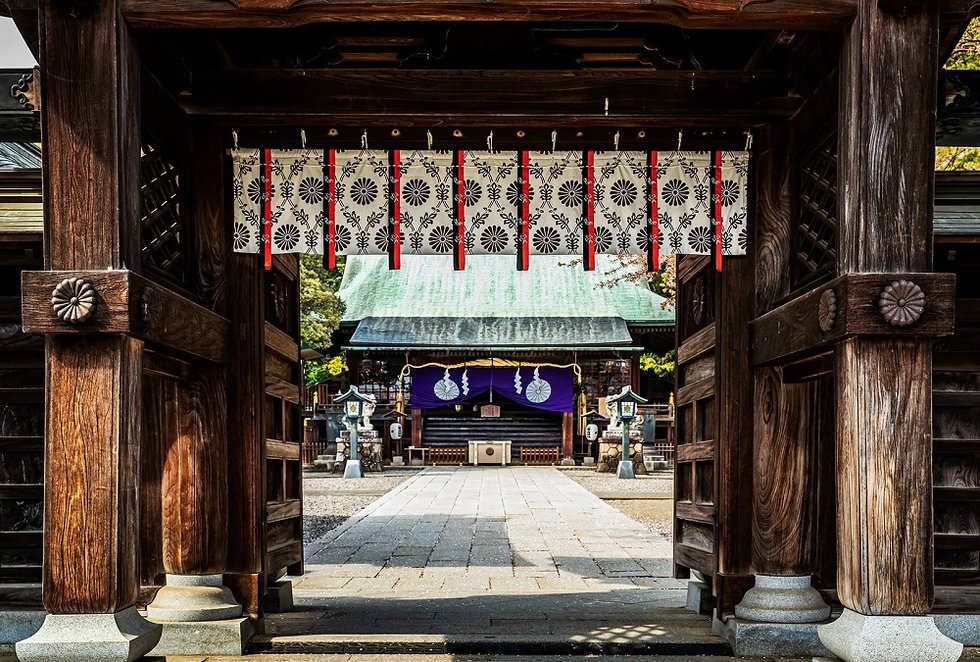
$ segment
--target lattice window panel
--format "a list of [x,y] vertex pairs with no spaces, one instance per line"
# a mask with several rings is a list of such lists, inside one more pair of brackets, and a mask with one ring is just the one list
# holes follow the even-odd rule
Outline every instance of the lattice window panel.
[[157,271],[166,278],[178,283],[185,282],[186,241],[180,207],[180,190],[179,173],[173,163],[156,147],[147,143],[142,146],[141,169],[141,213],[142,257],[143,265]]
[[800,169],[798,226],[796,239],[797,281],[804,281],[815,275],[830,272],[835,268],[837,257],[838,225],[838,137],[835,129],[804,159]]

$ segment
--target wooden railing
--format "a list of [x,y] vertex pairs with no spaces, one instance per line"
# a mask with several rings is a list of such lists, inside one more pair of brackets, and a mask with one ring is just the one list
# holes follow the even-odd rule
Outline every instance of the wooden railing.
[[539,466],[552,465],[557,465],[559,461],[559,455],[560,451],[558,447],[543,448],[521,447],[519,461],[522,465],[535,465]]

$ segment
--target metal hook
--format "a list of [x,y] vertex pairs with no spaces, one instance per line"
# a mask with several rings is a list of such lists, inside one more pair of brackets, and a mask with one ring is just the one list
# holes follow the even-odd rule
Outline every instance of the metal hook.
[[301,129],[300,131],[301,145],[302,149],[306,150],[307,143],[306,134],[305,130]]
[[681,150],[683,138],[683,130],[678,131],[677,151],[680,152]]
[[368,149],[368,139],[367,132],[366,128],[363,132],[361,139],[361,145],[362,149]]
[[239,147],[238,140],[238,134],[236,130],[232,129],[233,147],[236,151]]
[[432,151],[433,145],[433,136],[430,130],[426,132],[428,149]]
[[620,131],[617,130],[615,134],[614,135],[614,150],[618,152],[619,151],[620,135]]
[[557,134],[557,130],[553,130],[551,134],[552,149],[552,153],[556,151]]
[[748,151],[752,149],[754,139],[751,130],[746,133],[746,140],[745,151]]
[[487,138],[487,143],[488,151],[492,152],[493,150],[493,131],[491,130]]
[[610,106],[608,97],[606,97],[604,101],[604,113],[607,117],[609,114],[609,106]]

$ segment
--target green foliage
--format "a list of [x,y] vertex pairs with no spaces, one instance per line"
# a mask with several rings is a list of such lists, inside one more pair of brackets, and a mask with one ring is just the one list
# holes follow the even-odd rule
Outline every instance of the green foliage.
[[324,381],[337,376],[348,370],[347,364],[343,355],[338,355],[333,357],[320,359],[313,361],[308,361],[304,363],[305,373],[305,381],[309,385]]
[[[949,70],[980,70],[980,19],[974,19],[969,24],[945,66]],[[980,171],[980,148],[966,146],[962,147],[936,147],[936,171]]]
[[980,19],[973,19],[969,24],[944,68],[952,70],[980,70]]
[[317,349],[324,349],[330,347],[332,333],[338,329],[344,308],[343,304],[336,295],[343,273],[343,263],[339,262],[337,268],[329,271],[323,269],[320,257],[315,255],[300,255],[300,305],[301,339],[304,344]]
[[646,353],[640,356],[639,364],[642,371],[652,371],[659,377],[666,379],[672,379],[676,369],[676,350],[671,350],[662,355],[653,353]]

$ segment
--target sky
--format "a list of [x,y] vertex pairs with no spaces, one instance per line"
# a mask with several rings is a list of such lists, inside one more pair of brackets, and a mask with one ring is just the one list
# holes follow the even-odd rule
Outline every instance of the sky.
[[11,68],[29,68],[37,64],[33,57],[10,18],[0,17],[0,69]]

